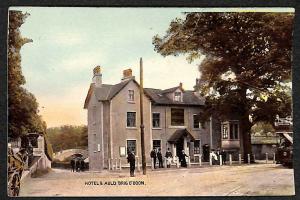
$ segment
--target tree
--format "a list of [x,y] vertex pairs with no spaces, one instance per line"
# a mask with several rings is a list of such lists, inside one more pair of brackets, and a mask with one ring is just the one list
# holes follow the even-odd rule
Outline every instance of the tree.
[[[86,149],[88,145],[88,131],[87,126],[80,126],[62,125],[64,126],[49,128],[47,130],[47,134],[51,143],[53,146],[54,153],[62,150],[78,148]],[[64,141],[63,143],[60,141]]]
[[15,138],[25,134],[29,132],[42,132],[44,133],[46,129],[46,125],[43,121],[40,115],[38,115],[38,104],[34,95],[29,92],[21,86],[25,84],[25,78],[22,73],[21,64],[21,58],[20,51],[22,46],[27,43],[33,41],[22,37],[20,31],[20,26],[24,23],[26,18],[29,14],[24,14],[20,11],[9,11],[9,23],[8,46],[8,116],[8,133],[9,137]]
[[163,37],[156,35],[153,39],[154,49],[163,56],[186,54],[188,61],[192,62],[202,55],[206,55],[204,61],[200,64],[199,69],[201,75],[199,83],[195,88],[200,90],[202,95],[206,96],[206,107],[202,116],[203,121],[213,114],[220,117],[220,120],[230,118],[229,114],[235,113],[239,116],[240,122],[240,129],[243,135],[244,161],[247,162],[247,153],[251,154],[250,131],[253,124],[259,121],[265,121],[273,124],[276,113],[283,117],[291,114],[291,96],[290,89],[284,84],[291,81],[291,59],[292,39],[293,21],[294,15],[291,13],[186,13],[186,19],[176,19],[172,21],[169,28]]

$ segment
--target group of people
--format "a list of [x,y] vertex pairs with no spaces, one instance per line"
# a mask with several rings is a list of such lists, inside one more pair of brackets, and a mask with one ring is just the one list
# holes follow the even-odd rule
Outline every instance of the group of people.
[[222,159],[222,164],[224,165],[226,164],[227,154],[225,150],[223,148],[221,152],[220,149],[219,150],[218,148],[216,152],[213,148],[210,154],[211,159],[212,157],[212,164],[215,165],[219,165],[220,163],[220,155]]
[[[226,164],[226,160],[227,154],[225,150],[220,151],[220,149],[219,148],[216,152],[213,148],[209,156],[212,158],[212,164],[215,165],[220,164],[220,155],[222,158],[222,164],[224,165]],[[160,168],[164,168],[163,163],[163,158],[162,153],[160,148],[156,149],[155,148],[150,152],[150,156],[153,160],[153,165],[155,170],[156,168],[156,164],[158,158],[158,167]],[[128,154],[127,159],[129,164],[130,162],[130,176],[132,177],[134,176],[135,164],[135,156],[134,152],[128,150]],[[188,156],[183,149],[180,155],[178,155],[178,156],[181,167],[187,167],[187,163],[186,159]],[[173,156],[169,148],[168,148],[165,154],[167,168],[170,168]]]
[[[150,156],[153,160],[153,164],[155,170],[156,168],[156,164],[158,158],[159,165],[159,168],[164,168],[163,163],[163,158],[160,147],[158,150],[154,148],[150,153]],[[168,148],[165,155],[166,162],[167,168],[169,168],[171,167],[171,163],[173,158],[173,156],[169,148]],[[183,149],[181,153],[179,156],[179,160],[181,164],[181,167],[187,167],[187,164],[186,157],[188,157],[185,153],[185,152]]]
[[70,162],[71,166],[71,171],[73,172],[77,172],[84,171],[85,167],[85,163],[83,158],[75,157],[76,158],[72,158]]

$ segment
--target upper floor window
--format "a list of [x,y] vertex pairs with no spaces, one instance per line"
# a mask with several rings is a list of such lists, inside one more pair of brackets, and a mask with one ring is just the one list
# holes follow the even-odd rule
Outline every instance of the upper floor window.
[[198,114],[194,114],[193,117],[193,128],[200,128],[200,115]]
[[237,122],[229,121],[230,122],[222,123],[222,138],[225,139],[234,140],[239,139],[239,124]]
[[181,101],[181,97],[182,93],[180,92],[175,92],[174,95],[174,101],[178,101],[177,102]]
[[171,125],[174,126],[184,126],[184,109],[178,108],[171,108]]
[[128,90],[128,101],[134,101],[134,90]]
[[136,127],[136,112],[127,112],[127,127]]
[[228,125],[226,124],[222,124],[222,138],[224,139],[228,139]]
[[238,124],[236,123],[230,123],[230,139],[238,139],[239,138],[238,135]]
[[155,128],[159,128],[160,126],[160,113],[152,113],[152,127]]

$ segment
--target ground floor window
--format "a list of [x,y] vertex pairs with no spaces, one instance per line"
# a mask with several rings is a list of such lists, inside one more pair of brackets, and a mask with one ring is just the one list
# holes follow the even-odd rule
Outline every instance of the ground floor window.
[[136,140],[127,140],[127,151],[131,151],[132,152],[136,155]]
[[194,154],[200,154],[200,140],[195,140],[194,143]]
[[153,140],[153,149],[158,149],[156,150],[161,149],[161,140]]

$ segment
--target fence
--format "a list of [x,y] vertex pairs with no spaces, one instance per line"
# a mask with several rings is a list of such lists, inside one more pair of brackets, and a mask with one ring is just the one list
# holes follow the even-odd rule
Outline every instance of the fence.
[[[219,155],[217,160],[214,160],[212,155],[210,155],[209,162],[203,162],[202,159],[202,155],[199,155],[199,159],[198,162],[191,162],[190,157],[189,155],[186,159],[187,164],[187,168],[193,167],[212,166],[214,165],[221,166],[225,164],[230,166],[233,165],[242,165],[243,163],[242,157],[240,153],[238,156],[238,160],[234,160],[232,154],[228,154],[227,160],[223,161],[221,155]],[[111,171],[120,171],[124,168],[128,168],[130,164],[122,164],[121,158],[110,158],[107,160],[108,164],[108,165],[107,169]],[[267,152],[265,155],[265,160],[261,161],[260,159],[260,163],[268,163],[266,164],[276,163],[276,159],[275,152],[273,155],[269,155]],[[180,161],[179,157],[175,156],[172,160],[171,165],[172,166],[176,168],[180,168]],[[141,171],[141,166],[142,166],[140,158],[136,156],[136,160],[135,165],[137,171]],[[151,165],[147,165],[153,170],[155,170],[154,165],[154,161],[152,157],[151,161]],[[250,165],[250,154],[248,154],[247,157],[248,162],[245,164]],[[163,162],[163,166],[166,167],[166,159],[164,159]],[[253,158],[254,162],[256,162],[255,157],[253,154]]]

